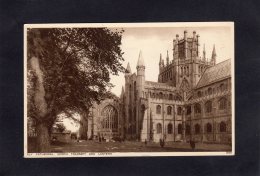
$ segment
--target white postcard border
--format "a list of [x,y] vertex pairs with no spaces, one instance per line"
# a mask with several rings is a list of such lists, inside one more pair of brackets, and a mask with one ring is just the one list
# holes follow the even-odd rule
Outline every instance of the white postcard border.
[[[152,23],[73,23],[39,24],[24,24],[24,87],[24,158],[50,158],[85,157],[155,157],[160,156],[164,157],[175,156],[235,156],[235,86],[235,63],[235,59],[234,50],[235,52],[234,43],[234,22],[157,22]],[[83,28],[90,27],[88,28],[107,27],[113,28],[135,27],[135,28],[142,27],[181,27],[185,28],[198,27],[230,27],[232,40],[232,55],[231,62],[232,96],[232,151],[228,152],[81,152],[59,153],[28,153],[27,128],[27,58],[27,28],[68,28],[72,27]]]

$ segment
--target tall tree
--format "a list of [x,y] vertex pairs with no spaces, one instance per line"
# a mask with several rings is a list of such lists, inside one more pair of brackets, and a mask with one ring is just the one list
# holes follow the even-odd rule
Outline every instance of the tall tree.
[[[32,28],[27,30],[27,62],[28,74],[27,79],[28,83],[27,87],[28,99],[28,115],[36,121],[37,141],[37,152],[49,152],[50,146],[50,141],[49,137],[51,128],[56,120],[58,114],[63,112],[69,114],[74,111],[84,114],[85,119],[93,102],[99,102],[104,98],[107,93],[107,88],[113,86],[110,82],[110,74],[116,75],[121,71],[125,71],[121,63],[123,61],[121,48],[120,47],[123,30],[110,29],[106,28],[56,28],[40,29]],[[73,117],[69,115],[66,117]]]

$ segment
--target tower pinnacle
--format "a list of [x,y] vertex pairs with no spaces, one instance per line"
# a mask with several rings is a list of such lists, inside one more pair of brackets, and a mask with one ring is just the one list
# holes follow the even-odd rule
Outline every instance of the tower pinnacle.
[[168,49],[167,51],[166,62],[168,66],[169,64],[169,60]]
[[159,65],[163,64],[162,63],[162,56],[160,52],[160,56]]
[[206,56],[205,45],[204,43],[203,50],[203,61],[206,61]]
[[215,66],[216,61],[216,57],[217,55],[216,54],[215,45],[214,43],[212,54],[211,61]]
[[131,70],[129,62],[128,62],[126,70],[126,73],[131,73]]
[[142,54],[142,51],[140,51],[139,54],[138,62],[137,63],[137,67],[145,66],[144,61]]

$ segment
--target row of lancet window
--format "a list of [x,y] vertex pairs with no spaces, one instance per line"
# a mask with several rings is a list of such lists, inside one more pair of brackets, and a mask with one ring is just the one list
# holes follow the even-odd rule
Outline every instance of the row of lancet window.
[[[210,86],[205,92],[205,95],[210,95],[214,93],[214,88],[213,90]],[[227,85],[221,84],[220,84],[219,88],[219,92],[220,90],[221,92],[226,90],[227,89]],[[203,92],[202,91],[198,91],[197,94],[198,97],[202,97],[203,96]]]
[[[218,106],[219,110],[222,110],[227,109],[227,99],[223,97],[224,98],[221,98],[218,102]],[[207,101],[205,104],[205,112],[207,113],[211,113],[212,111],[212,101]],[[201,112],[201,105],[197,103],[194,106],[194,110],[195,114],[200,114]],[[157,114],[161,114],[162,109],[160,105],[157,105],[156,108],[156,112]],[[172,106],[167,106],[167,115],[171,115],[172,113],[172,108],[173,110]],[[190,115],[191,113],[191,106],[188,106],[186,109],[186,115]],[[182,109],[183,108],[179,107],[177,109],[177,115],[182,115]]]
[[150,92],[150,96],[153,98],[163,99],[174,100],[181,101],[182,98],[181,97],[176,95],[175,97],[173,94],[163,94],[162,92],[158,93],[154,93]]
[[[227,124],[225,122],[221,121],[219,125],[219,132],[227,132]],[[205,126],[205,132],[207,133],[211,133],[213,132],[213,128],[211,123],[207,123]],[[195,134],[200,134],[201,132],[201,126],[199,124],[195,124],[194,126],[195,132]],[[170,122],[167,126],[167,132],[168,134],[172,134],[173,132],[173,126]],[[156,127],[156,131],[158,134],[162,133],[162,127],[161,123],[157,123]],[[186,125],[185,133],[188,135],[190,135],[191,131],[190,125]],[[180,134],[182,134],[182,124],[179,124],[177,129],[177,133]]]
[[[161,107],[162,106],[158,105],[156,107],[156,112],[157,114],[161,114]],[[172,113],[172,108],[173,107],[169,106],[167,108],[167,115],[171,115]]]
[[[227,99],[223,97],[224,98],[221,98],[218,102],[218,109],[221,110],[227,109]],[[205,104],[205,112],[207,113],[211,113],[212,111],[212,101],[207,101]],[[197,114],[201,113],[201,105],[197,103],[197,104],[194,105],[194,110],[195,114]]]
[[162,74],[162,80],[163,82],[169,80],[169,78],[172,78],[172,73],[173,72],[169,71]]
[[[222,132],[227,132],[227,125],[224,121],[220,122],[219,127],[219,132],[224,133]],[[213,132],[213,128],[211,123],[207,123],[205,126],[205,132],[207,133],[211,133]],[[200,134],[201,132],[201,128],[199,124],[195,124],[194,126],[195,132],[195,134]],[[158,134],[162,133],[162,125],[161,123],[157,123],[156,127],[156,131]],[[173,127],[171,123],[169,123],[167,127],[167,132],[168,134],[172,134],[173,130]],[[190,135],[191,132],[190,125],[186,125],[185,132],[188,135]],[[182,134],[182,124],[179,124],[178,127],[177,132],[178,134]]]
[[[162,132],[162,124],[161,123],[157,123],[156,128],[156,132],[157,134],[161,134]],[[167,132],[168,134],[172,134],[173,132],[173,126],[170,122],[167,126]]]
[[181,75],[189,75],[189,67],[187,66],[185,67],[181,67]]

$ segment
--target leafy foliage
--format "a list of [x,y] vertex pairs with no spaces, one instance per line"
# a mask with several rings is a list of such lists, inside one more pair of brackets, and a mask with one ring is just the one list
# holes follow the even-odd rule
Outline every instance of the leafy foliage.
[[55,130],[61,133],[65,131],[66,129],[65,125],[62,123],[56,123],[54,127],[53,126],[54,130]]
[[[45,99],[47,104],[48,116],[50,117],[39,120],[54,122],[57,114],[62,112],[77,111],[86,111],[92,106],[93,102],[99,102],[107,96],[107,88],[114,86],[110,82],[109,74],[117,75],[121,71],[125,71],[120,61],[123,61],[121,47],[121,37],[123,30],[112,30],[105,28],[58,28],[34,29],[36,28],[27,30],[28,42],[27,50],[28,56],[28,62],[33,57],[37,57],[39,60],[41,69],[43,73],[43,83],[45,91]],[[34,77],[31,72],[28,79],[28,97],[29,103],[28,105],[29,115],[37,119],[37,108],[30,98],[34,96],[34,83],[37,78]],[[28,65],[28,69],[30,72],[30,65]]]

